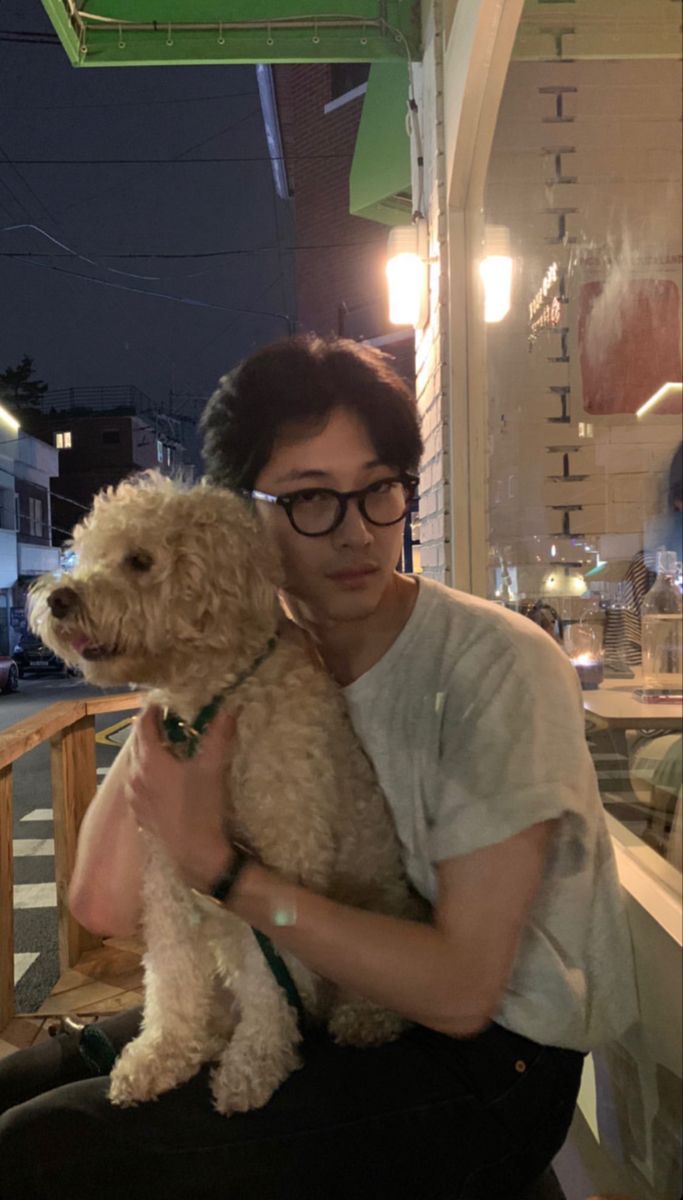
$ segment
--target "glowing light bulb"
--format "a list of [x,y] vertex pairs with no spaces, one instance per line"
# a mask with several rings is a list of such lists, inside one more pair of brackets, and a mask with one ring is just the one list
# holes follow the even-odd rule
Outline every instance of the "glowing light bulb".
[[4,406],[0,404],[0,422],[8,426],[14,433],[20,430],[20,424]]
[[418,216],[412,224],[393,227],[388,237],[386,271],[388,284],[389,318],[392,324],[411,325],[416,328],[425,324],[428,318],[427,226],[424,218]]
[[480,264],[480,272],[484,287],[484,318],[486,323],[499,323],[511,309],[512,261],[511,256],[489,255]]
[[420,316],[424,275],[424,263],[416,253],[404,252],[389,258],[386,265],[389,295],[389,318],[392,324],[417,326]]

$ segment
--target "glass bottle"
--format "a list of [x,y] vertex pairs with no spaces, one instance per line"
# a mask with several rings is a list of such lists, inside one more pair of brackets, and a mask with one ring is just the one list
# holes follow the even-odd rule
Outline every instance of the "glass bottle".
[[683,683],[683,598],[674,581],[676,562],[676,553],[661,549],[657,554],[657,574],[655,582],[642,601],[641,608],[643,682],[646,689],[664,693],[680,693]]

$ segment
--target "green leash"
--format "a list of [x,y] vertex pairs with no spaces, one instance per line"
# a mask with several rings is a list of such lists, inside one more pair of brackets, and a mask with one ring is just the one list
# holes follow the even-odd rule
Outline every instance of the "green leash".
[[209,703],[205,705],[191,724],[185,721],[166,708],[163,713],[162,723],[167,740],[174,745],[184,745],[188,759],[194,756],[201,738],[207,727],[218,711],[225,698],[238,689],[272,653],[275,648],[278,639],[276,635],[270,638],[265,649],[233,682],[225,691],[215,696]]
[[260,931],[252,927],[252,931],[257,941],[269,967],[277,983],[285,992],[289,1005],[297,1011],[300,1029],[304,1029],[307,1022],[307,1016],[300,995],[287,966],[269,938]]
[[[204,732],[218,711],[225,698],[239,688],[273,652],[278,640],[276,635],[269,640],[265,649],[235,680],[226,691],[215,696],[199,713],[191,725],[166,709],[163,715],[163,726],[168,741],[174,745],[184,745],[187,758],[193,757]],[[302,1028],[306,1020],[305,1010],[298,991],[286,964],[267,936],[252,927],[255,938],[278,985],[285,991],[288,1002],[296,1011]]]

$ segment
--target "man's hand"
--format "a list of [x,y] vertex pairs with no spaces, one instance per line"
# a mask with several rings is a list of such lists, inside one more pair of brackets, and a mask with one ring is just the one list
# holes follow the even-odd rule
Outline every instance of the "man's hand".
[[126,799],[139,826],[160,839],[189,885],[204,890],[231,865],[232,854],[223,823],[227,770],[236,728],[236,719],[221,710],[202,737],[195,756],[186,760],[177,759],[164,744],[160,732],[160,709],[150,705],[135,722],[130,740],[129,772],[124,786]]

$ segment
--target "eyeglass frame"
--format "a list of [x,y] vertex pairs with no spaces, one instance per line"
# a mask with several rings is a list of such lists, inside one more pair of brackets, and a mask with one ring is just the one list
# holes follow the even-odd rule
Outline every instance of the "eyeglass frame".
[[[365,521],[378,528],[389,528],[405,519],[409,512],[419,480],[419,476],[406,472],[376,480],[363,488],[341,493],[335,489],[320,487],[303,488],[277,496],[256,489],[252,490],[243,489],[242,494],[248,498],[278,505],[284,510],[291,526],[300,536],[311,537],[322,537],[334,532],[342,525],[346,517],[350,500],[357,500],[359,512]],[[331,526],[326,530],[316,533],[308,533],[299,529],[295,523],[291,511],[296,500],[306,493],[322,493],[333,496],[340,506],[339,514]],[[399,482],[408,489],[404,512],[393,521],[385,523],[376,522],[369,517],[364,507],[365,497],[379,484]]]

